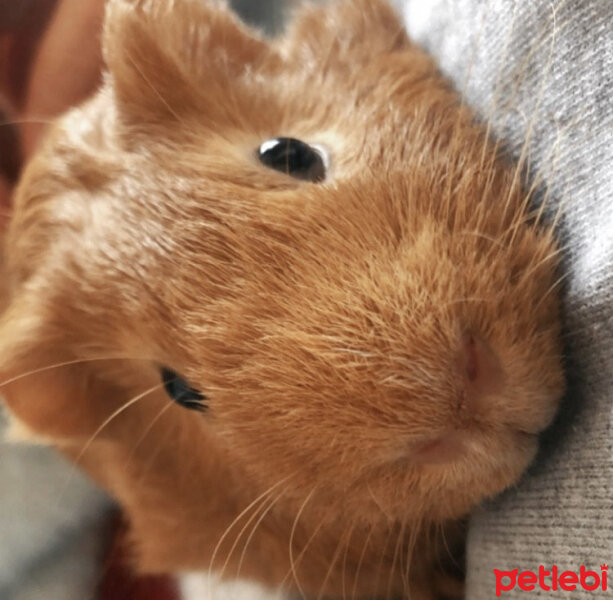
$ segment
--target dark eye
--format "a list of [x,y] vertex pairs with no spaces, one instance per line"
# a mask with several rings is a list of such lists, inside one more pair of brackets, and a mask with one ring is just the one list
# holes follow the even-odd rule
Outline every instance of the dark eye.
[[165,390],[169,397],[182,406],[191,410],[196,410],[201,412],[205,411],[207,407],[205,403],[207,398],[197,390],[193,388],[181,377],[175,372],[167,368],[161,368],[160,373],[164,386]]
[[325,178],[326,168],[323,155],[319,150],[297,139],[281,137],[268,140],[261,144],[258,151],[259,160],[267,167],[287,174],[297,179],[313,182],[320,182]]

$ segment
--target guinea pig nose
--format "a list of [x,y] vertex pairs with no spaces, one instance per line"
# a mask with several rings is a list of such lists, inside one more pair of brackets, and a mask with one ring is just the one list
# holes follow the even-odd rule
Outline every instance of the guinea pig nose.
[[460,347],[459,364],[465,382],[466,396],[469,404],[475,404],[482,396],[494,393],[500,390],[503,384],[504,374],[498,358],[488,343],[469,332],[463,335]]

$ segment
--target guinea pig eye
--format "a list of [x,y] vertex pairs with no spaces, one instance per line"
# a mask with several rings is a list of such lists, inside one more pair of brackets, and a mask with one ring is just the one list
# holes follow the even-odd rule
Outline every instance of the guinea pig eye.
[[164,367],[160,369],[160,373],[165,390],[169,397],[178,404],[188,409],[203,412],[207,409],[205,402],[207,397],[189,385],[186,380],[170,369]]
[[261,144],[258,150],[258,157],[262,164],[270,168],[287,174],[297,179],[313,182],[321,182],[326,176],[326,165],[321,151],[297,139],[282,137],[268,140]]

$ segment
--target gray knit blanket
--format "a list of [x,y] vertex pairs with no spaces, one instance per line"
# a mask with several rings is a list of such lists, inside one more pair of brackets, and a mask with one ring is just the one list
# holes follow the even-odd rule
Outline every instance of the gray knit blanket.
[[[564,249],[564,305],[567,366],[570,388],[558,419],[545,437],[539,457],[520,485],[487,506],[473,518],[469,532],[467,599],[490,600],[496,597],[494,569],[538,572],[540,566],[578,572],[582,564],[600,575],[602,563],[611,565],[609,577],[613,582],[613,2],[608,0],[404,0],[404,14],[409,33],[436,58],[444,71],[483,118],[492,121],[494,135],[506,142],[512,154],[518,155],[528,139],[531,170],[544,181],[543,192],[551,216],[561,209],[559,232]],[[502,598],[609,598],[613,592],[601,590],[547,591],[537,584],[532,592],[499,590]]]

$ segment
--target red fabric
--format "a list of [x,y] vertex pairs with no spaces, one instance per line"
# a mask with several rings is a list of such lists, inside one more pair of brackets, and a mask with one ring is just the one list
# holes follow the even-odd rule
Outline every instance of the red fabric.
[[27,86],[27,81],[36,48],[57,0],[12,0],[4,2],[0,1],[0,222],[8,215],[10,186],[16,181],[21,165],[21,160],[17,127],[12,123],[22,106]]
[[56,0],[19,0],[15,1],[0,2],[0,87],[9,102],[17,107],[21,105],[27,84],[29,69],[39,41],[56,3]]
[[28,78],[36,50],[57,0],[0,0],[0,233],[6,225],[10,216],[10,203],[11,189],[18,177],[22,161],[18,129],[14,123],[22,108],[28,83]]
[[138,576],[131,569],[127,560],[128,554],[125,542],[125,527],[120,522],[116,527],[116,531],[109,552],[102,579],[99,586],[96,600],[181,600],[179,589],[175,579],[169,576]]
[[162,576],[150,576],[137,578],[123,567],[117,565],[109,570],[99,589],[98,600],[181,600],[177,587],[171,578]]

